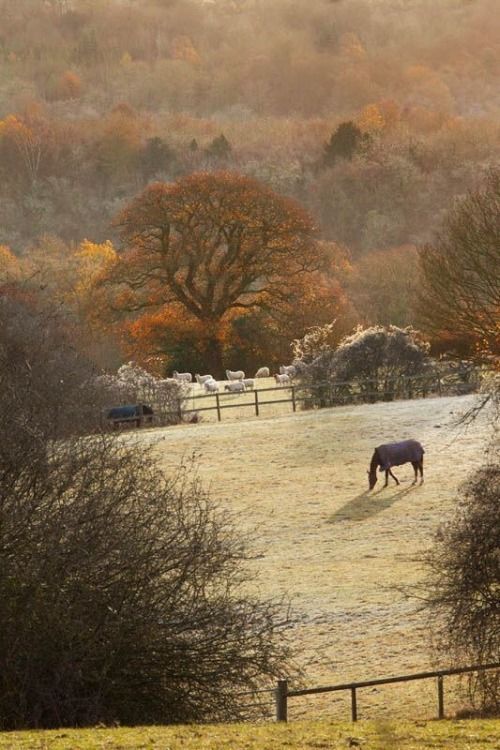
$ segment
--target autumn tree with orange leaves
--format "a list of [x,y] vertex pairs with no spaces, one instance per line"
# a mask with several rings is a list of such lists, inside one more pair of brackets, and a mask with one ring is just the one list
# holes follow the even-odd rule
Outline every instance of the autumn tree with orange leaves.
[[325,269],[328,259],[315,238],[315,229],[311,218],[297,202],[278,195],[255,180],[229,172],[191,174],[171,184],[157,183],[149,186],[130,203],[115,220],[126,248],[112,268],[107,279],[114,291],[113,305],[122,312],[140,315],[162,310],[165,319],[179,312],[179,308],[203,327],[205,344],[205,365],[216,376],[223,371],[223,338],[229,320],[245,311],[268,310],[284,305],[306,278]]

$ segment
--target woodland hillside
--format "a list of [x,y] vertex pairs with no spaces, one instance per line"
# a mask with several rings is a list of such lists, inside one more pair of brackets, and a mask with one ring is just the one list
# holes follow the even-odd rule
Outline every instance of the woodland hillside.
[[[169,182],[200,172],[225,170],[253,178],[279,194],[296,199],[312,217],[321,240],[335,247],[336,260],[328,282],[337,302],[321,315],[305,316],[287,331],[288,340],[303,334],[307,325],[321,324],[343,313],[347,330],[356,322],[406,325],[413,322],[409,303],[416,246],[431,240],[455,199],[476,188],[500,155],[499,41],[495,23],[497,0],[314,0],[305,4],[290,0],[18,0],[0,0],[0,245],[17,259],[45,267],[44,288],[61,285],[53,276],[83,242],[119,244],[119,232],[112,222],[119,212],[152,181]],[[248,336],[244,323],[239,326],[240,339]],[[235,358],[238,354],[238,336],[233,336]]]

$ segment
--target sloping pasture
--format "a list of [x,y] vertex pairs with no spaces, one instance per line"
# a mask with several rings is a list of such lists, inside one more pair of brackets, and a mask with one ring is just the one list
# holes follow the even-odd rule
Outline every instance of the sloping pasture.
[[[455,427],[457,417],[471,406],[474,396],[464,396],[352,406],[264,418],[185,425],[136,433],[137,439],[154,446],[166,471],[175,468],[184,457],[196,453],[199,475],[218,504],[236,515],[242,530],[250,532],[256,587],[263,596],[290,594],[295,620],[290,634],[305,672],[303,685],[310,686],[398,675],[435,668],[429,645],[434,631],[432,619],[415,611],[415,603],[407,601],[396,588],[417,583],[423,575],[418,556],[430,545],[437,526],[451,515],[459,483],[483,460],[488,431],[484,417],[467,429]],[[373,491],[368,493],[366,470],[376,444],[415,437],[425,445],[425,484],[412,487],[413,471],[410,464],[396,470],[402,485],[383,488],[381,479]],[[394,716],[435,716],[435,684],[417,682],[360,691],[358,698],[360,718],[369,718],[390,709]],[[332,694],[321,697],[290,700],[289,717],[322,716],[349,717],[348,694]],[[450,712],[456,704],[450,691],[454,680],[446,680],[445,708]],[[445,653],[439,665],[450,666]]]

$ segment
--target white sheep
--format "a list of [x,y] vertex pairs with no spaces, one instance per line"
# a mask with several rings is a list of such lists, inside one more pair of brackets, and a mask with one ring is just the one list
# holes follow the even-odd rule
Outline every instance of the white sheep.
[[192,374],[190,373],[180,373],[176,371],[173,371],[173,378],[178,381],[183,381],[189,383],[193,382],[192,381]]
[[225,391],[233,393],[244,392],[245,388],[244,383],[240,380],[236,380],[236,381],[225,384],[224,389]]
[[246,378],[241,381],[244,384],[245,390],[253,390],[254,388],[254,379],[248,378]]
[[296,368],[294,365],[286,366],[282,365],[279,369],[280,369],[280,374],[285,374],[289,376],[290,378],[294,378],[296,375]]
[[236,371],[226,370],[226,376],[228,380],[233,381],[243,380],[245,378],[245,374],[244,371]]
[[219,386],[217,382],[213,378],[209,380],[206,380],[203,384],[204,388],[207,393],[214,393],[219,391]]
[[198,384],[200,385],[204,385],[204,383],[210,380],[214,380],[213,376],[211,374],[207,374],[203,375],[195,374],[195,378]]
[[270,371],[269,367],[260,367],[257,371],[254,377],[257,378],[261,378],[270,377]]
[[274,379],[275,377],[275,382],[279,385],[288,385],[291,383],[291,379],[289,375],[285,373],[281,373],[283,374],[275,374]]

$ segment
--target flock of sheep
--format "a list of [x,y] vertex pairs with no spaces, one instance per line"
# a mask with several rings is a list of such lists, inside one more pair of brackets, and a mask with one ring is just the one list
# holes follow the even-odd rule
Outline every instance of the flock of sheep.
[[[256,378],[266,378],[270,377],[270,369],[267,367],[261,367],[256,372],[254,378],[246,378],[244,371],[240,370],[236,371],[226,370],[226,374],[227,382],[224,383],[224,391],[235,393],[239,393],[255,389],[254,388]],[[278,385],[290,385],[292,380],[296,376],[297,372],[295,365],[282,365],[279,369],[280,371],[274,375],[275,380]],[[219,392],[219,384],[211,374],[200,375],[195,373],[195,381],[209,394]],[[193,377],[191,373],[180,373],[174,370],[173,378],[178,381],[188,383],[193,383]]]

